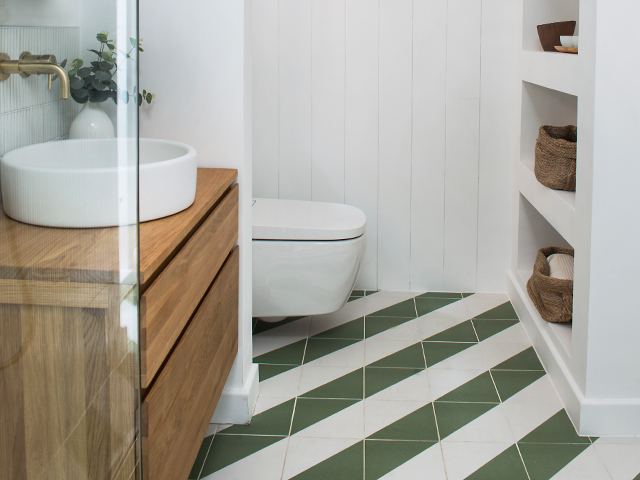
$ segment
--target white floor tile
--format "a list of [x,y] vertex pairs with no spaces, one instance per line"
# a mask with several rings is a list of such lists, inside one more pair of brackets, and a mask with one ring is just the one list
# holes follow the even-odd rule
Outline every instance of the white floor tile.
[[268,353],[277,349],[306,339],[306,335],[296,337],[290,336],[285,337],[269,336],[261,336],[257,335],[253,337],[253,356],[254,358],[263,354]]
[[477,369],[461,370],[455,370],[437,369],[429,368],[427,370],[433,400],[436,400],[482,374],[486,371],[484,370]]
[[[284,467],[283,480],[288,480],[357,443],[361,441],[360,439],[318,438],[294,437],[290,438]],[[247,476],[244,480],[250,478],[254,478],[262,480],[262,476]]]
[[328,366],[347,366],[360,367],[364,366],[364,342],[358,342],[312,361],[305,365],[319,366],[321,365]]
[[382,477],[380,480],[447,480],[444,468],[444,462],[441,449],[439,444],[435,444],[420,454],[416,456]]
[[325,384],[337,379],[354,371],[362,367],[342,366],[329,366],[317,365],[310,363],[302,367],[302,372],[298,391],[298,395],[302,395],[311,391]]
[[375,362],[417,343],[413,341],[399,340],[392,341],[390,340],[379,340],[374,337],[364,340],[365,350],[365,364],[369,365]]
[[524,328],[520,322],[484,340],[483,343],[491,344],[506,343],[522,343],[531,345],[531,342],[524,329]]
[[594,445],[599,457],[605,465],[613,480],[633,480],[640,472],[640,445],[636,444],[613,444],[601,443],[598,439]]
[[463,300],[467,308],[471,318],[478,316],[485,312],[490,310],[510,300],[509,299],[506,293],[480,293],[482,294],[477,294],[467,297]]
[[364,402],[358,402],[306,428],[296,433],[293,437],[338,438],[364,439]]
[[388,388],[377,393],[369,398],[375,400],[404,401],[411,401],[430,402],[432,399],[427,371],[425,370],[411,376],[404,380],[393,385]]
[[[371,340],[380,340],[395,341],[397,340],[410,341],[414,343],[421,341],[422,339],[418,321],[414,319],[406,322],[370,337]],[[369,321],[371,317],[368,317],[366,321]]]
[[284,439],[261,450],[208,476],[202,478],[202,480],[245,480],[251,478],[258,478],[261,480],[280,480],[282,474],[288,439]]
[[[564,468],[551,478],[554,480],[610,480],[611,476],[600,459],[594,447],[590,446],[573,460]],[[635,477],[623,477],[631,480]]]
[[257,415],[277,406],[288,401],[293,399],[293,397],[273,396],[259,396],[257,400],[253,415]]
[[531,343],[512,343],[488,342],[485,340],[479,344],[482,350],[489,368],[492,368],[496,366],[527,349],[531,347]]
[[347,303],[343,308],[336,312],[328,314],[315,316],[311,317],[311,324],[309,332],[309,337],[339,326],[364,316],[365,312],[365,308],[364,299],[358,299]]
[[399,420],[411,413],[428,404],[428,402],[389,401],[383,401],[371,399],[364,400],[365,426],[365,437],[369,436]]
[[420,293],[414,292],[388,292],[380,292],[364,297],[365,307],[365,314],[368,315],[406,300],[412,298]]
[[466,478],[471,474],[510,447],[512,443],[484,443],[462,442],[442,442],[442,447],[448,480],[462,480]]
[[599,444],[621,444],[640,445],[640,437],[599,437],[596,443]]
[[428,368],[431,370],[439,369],[460,370],[481,369],[485,371],[489,369],[487,362],[480,346],[476,344]]
[[298,387],[301,373],[301,367],[297,367],[293,369],[280,374],[262,381],[259,384],[259,396],[282,396],[295,397],[298,391]]
[[502,443],[514,443],[515,441],[505,414],[500,404],[495,407],[442,440],[444,442],[479,442]]
[[447,305],[439,309],[418,317],[424,319],[436,319],[455,320],[459,323],[468,320],[470,317],[466,304],[461,300]]
[[467,318],[453,319],[435,318],[427,315],[419,318],[418,321],[422,340],[428,340],[428,338],[433,336],[468,320]]

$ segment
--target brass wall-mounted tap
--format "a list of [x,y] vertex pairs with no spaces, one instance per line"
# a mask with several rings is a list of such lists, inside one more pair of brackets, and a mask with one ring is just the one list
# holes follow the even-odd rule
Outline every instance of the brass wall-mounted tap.
[[29,77],[32,74],[44,74],[48,75],[48,88],[52,89],[52,83],[53,75],[57,75],[60,80],[60,90],[62,99],[68,99],[70,96],[70,86],[68,76],[64,68],[58,65],[55,55],[33,55],[28,52],[21,53],[20,60],[11,60],[7,54],[0,54],[0,80],[7,80],[11,74],[18,74],[25,78]]

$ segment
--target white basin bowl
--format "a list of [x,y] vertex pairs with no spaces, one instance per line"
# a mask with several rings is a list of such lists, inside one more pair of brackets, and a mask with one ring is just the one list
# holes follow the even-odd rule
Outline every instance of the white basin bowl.
[[[138,218],[135,197],[138,192],[138,181],[135,160],[136,146],[134,141],[113,139],[84,139],[52,142],[25,147],[7,153],[0,163],[1,187],[4,211],[9,217],[22,222],[41,226],[75,228],[104,227],[134,224]],[[139,219],[143,222],[169,216],[188,208],[195,199],[197,168],[196,149],[187,145],[166,140],[140,139],[139,192]]]

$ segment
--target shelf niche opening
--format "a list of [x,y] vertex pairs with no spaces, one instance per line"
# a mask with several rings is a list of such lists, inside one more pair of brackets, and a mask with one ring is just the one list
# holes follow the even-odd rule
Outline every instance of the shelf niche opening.
[[579,0],[524,0],[523,17],[523,31],[522,46],[523,50],[534,51],[543,51],[538,35],[537,28],[538,25],[566,21],[576,21],[576,29],[574,35],[579,35]]

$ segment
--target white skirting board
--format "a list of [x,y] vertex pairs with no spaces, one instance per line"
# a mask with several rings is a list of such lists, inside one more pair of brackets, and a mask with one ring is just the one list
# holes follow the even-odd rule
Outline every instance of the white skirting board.
[[249,375],[247,380],[241,388],[225,388],[221,396],[211,421],[214,424],[228,424],[245,425],[250,423],[258,395],[259,387],[258,364],[253,364],[250,369]]
[[516,274],[509,272],[508,294],[515,309],[532,342],[535,349],[550,377],[578,433],[584,436],[631,436],[640,435],[640,399],[592,399],[586,398],[572,376],[571,369],[565,360],[566,356],[561,353],[549,333],[549,326],[540,316]]

